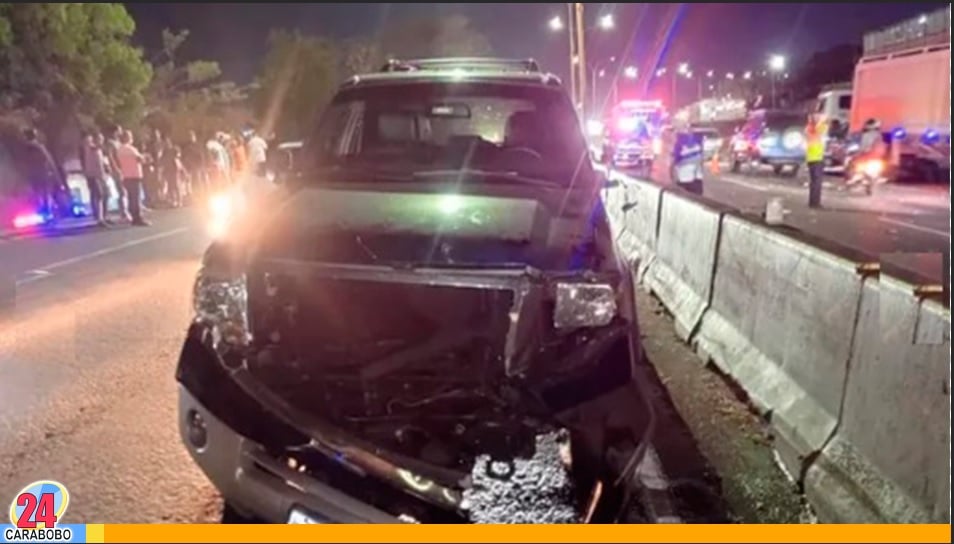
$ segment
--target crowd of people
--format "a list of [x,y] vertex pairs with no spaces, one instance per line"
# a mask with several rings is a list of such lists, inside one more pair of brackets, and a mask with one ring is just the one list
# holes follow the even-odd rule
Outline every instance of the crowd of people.
[[[248,177],[265,177],[268,143],[251,129],[238,134],[220,132],[204,140],[192,131],[184,142],[178,143],[157,129],[138,142],[132,131],[118,125],[106,132],[95,130],[85,132],[78,154],[83,174],[88,185],[91,214],[97,225],[104,227],[123,222],[138,226],[148,226],[144,211],[185,206],[209,193],[239,182]],[[73,212],[63,170],[40,140],[35,129],[25,129],[27,176],[39,207],[55,220]],[[115,220],[111,215],[109,203],[114,199],[117,203]]]

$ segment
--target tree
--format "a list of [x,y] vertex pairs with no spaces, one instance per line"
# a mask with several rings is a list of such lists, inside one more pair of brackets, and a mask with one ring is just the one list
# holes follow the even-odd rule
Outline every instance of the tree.
[[263,132],[276,132],[288,138],[299,138],[305,136],[314,122],[317,115],[332,95],[338,82],[338,60],[335,47],[326,39],[304,35],[297,31],[273,30],[269,38],[269,48],[265,58],[264,69],[258,84],[257,108]]
[[387,59],[379,43],[367,38],[353,38],[343,43],[340,69],[343,76],[348,77],[352,75],[372,72],[380,68]]
[[467,17],[458,14],[444,17],[412,19],[385,30],[381,35],[379,47],[386,58],[452,57],[456,56],[486,56],[492,54],[493,49],[489,39],[475,28]]
[[143,93],[151,78],[151,67],[143,58],[140,50],[132,46],[129,40],[135,29],[134,21],[120,3],[0,3],[0,94],[4,95],[7,109],[36,111],[39,125],[55,144],[70,145],[79,125],[96,120],[132,121],[138,118],[144,104]]
[[148,98],[147,123],[178,139],[183,139],[189,130],[205,133],[231,128],[234,124],[244,124],[250,121],[251,115],[248,109],[248,93],[246,88],[240,87],[233,82],[221,80],[221,68],[217,62],[208,60],[196,60],[181,64],[178,59],[178,52],[189,36],[189,30],[175,31],[164,29],[162,33],[162,48],[153,60],[155,64],[154,76],[147,94]]

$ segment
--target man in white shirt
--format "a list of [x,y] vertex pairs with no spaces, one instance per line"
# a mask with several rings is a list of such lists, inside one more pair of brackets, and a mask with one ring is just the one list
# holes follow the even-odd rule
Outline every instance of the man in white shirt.
[[144,176],[144,164],[146,159],[133,144],[133,134],[127,130],[123,135],[120,147],[115,151],[122,181],[128,195],[128,203],[132,219],[132,224],[138,226],[150,226],[142,217],[141,201],[138,196],[141,194]]
[[248,151],[249,162],[255,175],[263,178],[266,174],[266,168],[268,145],[264,139],[256,133],[253,132],[249,138],[247,145]]

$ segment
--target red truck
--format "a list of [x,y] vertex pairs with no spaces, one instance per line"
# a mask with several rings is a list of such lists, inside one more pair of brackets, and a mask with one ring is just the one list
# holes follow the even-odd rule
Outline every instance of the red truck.
[[849,124],[851,132],[859,132],[867,119],[879,119],[891,148],[890,161],[897,176],[909,177],[921,181],[940,181],[949,179],[950,165],[951,99],[950,6],[942,10],[905,21],[888,28],[868,33],[864,38],[863,56],[856,66]]

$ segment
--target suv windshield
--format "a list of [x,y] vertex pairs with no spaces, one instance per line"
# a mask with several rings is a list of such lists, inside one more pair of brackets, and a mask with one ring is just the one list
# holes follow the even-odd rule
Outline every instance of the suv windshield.
[[341,91],[325,112],[313,136],[306,145],[313,168],[355,169],[405,178],[458,170],[516,176],[565,185],[571,183],[581,161],[586,161],[586,147],[572,105],[558,88],[493,83],[437,81],[361,87]]

